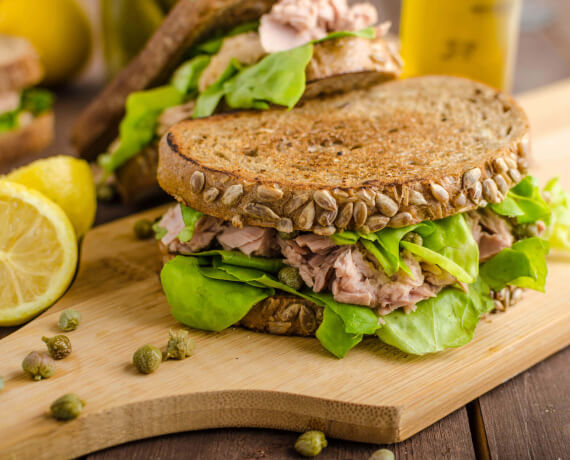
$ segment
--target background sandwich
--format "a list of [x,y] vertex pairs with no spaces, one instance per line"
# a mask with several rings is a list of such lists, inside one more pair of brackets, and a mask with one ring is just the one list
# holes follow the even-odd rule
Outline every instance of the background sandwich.
[[396,50],[383,39],[390,23],[375,26],[379,17],[371,4],[360,4],[349,7],[345,0],[314,2],[291,0],[271,1],[225,0],[214,2],[199,0],[193,2],[179,2],[140,54],[102,93],[79,118],[73,129],[73,143],[82,156],[90,160],[97,160],[108,176],[115,175],[120,193],[126,202],[143,199],[156,192],[157,139],[171,126],[182,119],[197,118],[232,109],[266,109],[272,106],[294,107],[300,99],[367,86],[398,77],[402,65]]
[[17,163],[21,163],[27,154],[43,149],[53,140],[53,114],[51,110],[53,99],[51,94],[47,91],[31,87],[40,81],[43,75],[43,70],[37,54],[30,44],[24,39],[0,34],[0,172],[6,172]]
[[160,278],[174,317],[190,327],[218,331],[238,323],[251,329],[280,334],[316,335],[326,349],[341,358],[368,334],[411,354],[424,354],[469,343],[480,317],[495,309],[503,309],[520,299],[524,289],[544,290],[547,271],[545,258],[550,245],[570,250],[570,211],[568,197],[555,180],[549,183],[543,196],[527,172],[529,152],[529,123],[523,111],[509,96],[470,80],[444,76],[407,79],[320,100],[309,101],[292,111],[241,112],[179,123],[167,132],[160,144],[158,179],[162,188],[180,202],[154,225],[166,262]]

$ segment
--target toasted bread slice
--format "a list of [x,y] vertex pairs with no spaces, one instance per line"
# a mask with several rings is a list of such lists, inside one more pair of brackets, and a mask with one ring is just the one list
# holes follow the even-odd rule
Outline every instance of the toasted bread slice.
[[52,142],[54,133],[54,114],[50,111],[44,113],[33,119],[31,123],[19,129],[0,134],[0,173],[7,172],[13,167],[22,164],[22,159],[32,153],[42,150]]
[[107,147],[117,136],[119,123],[124,113],[126,98],[131,92],[138,91],[163,83],[180,62],[188,49],[193,45],[211,36],[218,31],[227,31],[240,24],[255,20],[268,11],[277,0],[196,0],[178,2],[156,32],[137,56],[103,91],[82,113],[74,124],[72,134],[72,142],[77,151],[86,159],[93,160],[99,154],[105,151]]
[[19,91],[27,87],[34,85],[40,81],[43,76],[43,68],[36,52],[30,43],[26,40],[22,38],[5,35],[0,35],[0,93]]
[[[314,48],[313,58],[310,62],[307,69],[307,84],[304,99],[312,98],[338,92],[343,92],[354,89],[365,88],[396,78],[400,74],[401,68],[397,53],[390,47],[389,43],[381,38],[372,40],[356,37],[345,37],[316,44]],[[157,160],[151,149],[146,149],[136,157],[130,160],[116,172],[118,187],[124,202],[128,203],[140,201],[154,194],[158,188],[156,181],[156,166]]]
[[527,169],[529,124],[526,115],[511,97],[480,83],[458,77],[432,76],[397,81],[320,100],[311,100],[290,111],[276,109],[264,112],[245,111],[182,122],[170,129],[160,142],[158,180],[161,187],[178,200],[206,214],[231,221],[236,225],[266,226],[289,232],[295,229],[326,235],[345,229],[376,231],[386,226],[399,227],[430,219],[438,219],[482,206],[484,201],[500,202],[510,187],[520,181]]

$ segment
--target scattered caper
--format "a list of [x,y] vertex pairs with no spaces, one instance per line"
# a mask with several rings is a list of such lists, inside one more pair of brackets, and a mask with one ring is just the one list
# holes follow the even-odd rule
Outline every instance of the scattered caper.
[[135,222],[134,227],[134,233],[137,239],[142,240],[152,238],[154,235],[153,224],[150,220],[146,219],[142,219]]
[[162,361],[162,354],[158,348],[152,345],[144,345],[135,352],[133,356],[133,363],[140,373],[149,374],[157,370],[160,365]]
[[34,380],[38,380],[50,378],[55,373],[55,361],[50,356],[45,353],[40,353],[35,351],[28,354],[21,364],[24,371],[34,378]]
[[100,185],[97,189],[97,196],[98,200],[103,201],[110,202],[114,199],[116,194],[115,190],[113,186],[106,184],[102,184],[104,185]]
[[299,436],[294,446],[296,451],[303,456],[308,457],[313,457],[318,455],[327,445],[327,441],[325,436],[323,432],[314,430],[312,431],[308,431]]
[[423,244],[423,238],[418,233],[414,232],[408,232],[403,238],[404,241],[410,242],[420,246],[424,245]]
[[2,377],[0,377],[0,391],[2,391],[4,387],[4,378]]
[[303,285],[303,281],[301,277],[297,268],[289,266],[283,268],[279,271],[278,276],[279,281],[285,284],[293,289],[297,290],[301,289]]
[[278,234],[279,237],[284,240],[290,240],[296,238],[299,234],[299,232],[298,231],[294,231],[289,233],[279,231]]
[[47,344],[48,352],[51,357],[57,360],[63,359],[70,354],[72,350],[72,346],[70,341],[68,337],[64,335],[57,335],[52,338],[42,337],[42,341]]
[[380,449],[376,451],[372,453],[372,454],[369,458],[369,460],[395,460],[395,456],[394,456],[393,452],[387,449]]
[[62,396],[57,399],[51,404],[50,408],[52,416],[56,419],[65,421],[77,418],[80,414],[86,402],[73,393],[69,393]]
[[65,309],[60,315],[58,323],[60,329],[64,331],[72,331],[76,329],[79,324],[81,320],[81,314],[77,311],[73,309]]
[[194,348],[194,344],[187,330],[179,329],[174,331],[170,330],[170,337],[167,346],[166,351],[163,356],[163,359],[166,360],[171,358],[181,360],[191,355]]

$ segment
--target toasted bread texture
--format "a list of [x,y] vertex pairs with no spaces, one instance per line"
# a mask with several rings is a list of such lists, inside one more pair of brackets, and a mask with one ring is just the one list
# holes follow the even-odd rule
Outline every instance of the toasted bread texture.
[[160,141],[158,180],[161,187],[178,200],[206,214],[232,221],[236,226],[249,225],[272,227],[282,231],[303,230],[325,235],[346,229],[377,231],[384,227],[399,227],[430,219],[438,219],[482,206],[487,202],[501,202],[510,187],[519,182],[528,169],[529,125],[525,114],[512,98],[485,85],[458,77],[432,76],[397,81],[324,99],[311,100],[290,111],[278,109],[262,112],[245,111],[182,122],[174,126]]
[[34,85],[40,81],[43,76],[43,68],[36,52],[32,46],[27,40],[17,37],[5,35],[0,35],[0,93],[6,92],[19,91],[27,87]]
[[32,120],[30,124],[15,130],[0,134],[0,173],[9,171],[12,166],[21,163],[22,158],[29,154],[42,150],[52,142],[54,134],[54,114],[50,111],[42,114]]
[[178,2],[156,32],[137,56],[103,91],[82,113],[74,124],[72,135],[72,142],[77,151],[85,158],[91,160],[104,151],[117,135],[119,123],[123,115],[127,96],[132,92],[142,90],[164,82],[182,59],[189,47],[219,32],[227,31],[242,23],[255,20],[268,11],[277,0],[195,0]]

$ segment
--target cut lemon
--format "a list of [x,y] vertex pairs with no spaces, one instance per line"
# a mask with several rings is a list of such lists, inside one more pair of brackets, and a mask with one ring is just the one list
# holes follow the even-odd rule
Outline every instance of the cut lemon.
[[73,277],[76,268],[78,254],[76,238],[72,224],[60,207],[41,193],[16,183],[0,180],[0,326],[16,325],[25,322],[50,306],[65,292]]
[[58,156],[36,161],[16,170],[5,177],[6,180],[19,183],[40,192],[60,206],[71,221],[78,237],[82,237],[92,225],[95,217],[96,209],[96,190],[93,177],[89,166],[86,161],[67,156]]

